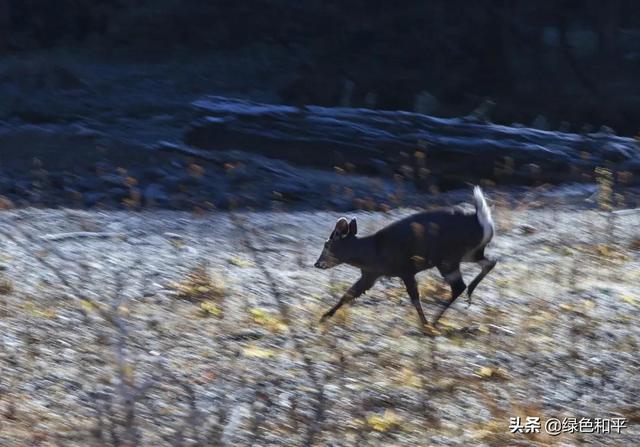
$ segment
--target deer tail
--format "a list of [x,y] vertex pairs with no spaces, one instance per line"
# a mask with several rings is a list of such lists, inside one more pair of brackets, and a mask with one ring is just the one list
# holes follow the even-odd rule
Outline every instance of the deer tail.
[[475,186],[473,192],[477,218],[482,228],[483,232],[482,246],[486,245],[491,239],[494,233],[494,223],[492,218],[491,211],[487,203],[483,193],[479,186]]

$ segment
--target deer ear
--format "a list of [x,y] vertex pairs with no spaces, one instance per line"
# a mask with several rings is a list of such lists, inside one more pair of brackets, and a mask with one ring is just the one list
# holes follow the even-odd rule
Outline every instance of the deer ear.
[[337,222],[334,230],[334,234],[339,237],[342,238],[346,236],[349,232],[349,226],[348,222],[346,218],[342,217]]
[[355,236],[357,233],[357,223],[356,218],[353,218],[349,223],[349,234],[353,236]]

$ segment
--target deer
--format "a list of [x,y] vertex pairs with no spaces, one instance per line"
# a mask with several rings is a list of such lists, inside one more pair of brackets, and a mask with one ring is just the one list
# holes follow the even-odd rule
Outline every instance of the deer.
[[[415,275],[420,272],[435,267],[451,289],[450,301],[436,300],[442,306],[431,324],[435,327],[445,312],[466,289],[469,305],[472,294],[480,282],[495,266],[497,261],[485,256],[485,248],[494,236],[494,224],[490,209],[481,188],[477,185],[473,190],[473,203],[476,211],[466,210],[460,207],[450,207],[417,213],[392,223],[369,236],[359,237],[356,218],[349,221],[343,217],[337,221],[314,267],[321,269],[329,269],[345,263],[361,270],[361,276],[343,295],[335,306],[322,315],[321,322],[331,317],[344,305],[351,302],[372,288],[380,277],[399,277],[403,282],[412,304],[416,310],[423,330],[429,326],[422,307]],[[481,270],[468,286],[464,282],[459,265],[466,262],[478,263]]]

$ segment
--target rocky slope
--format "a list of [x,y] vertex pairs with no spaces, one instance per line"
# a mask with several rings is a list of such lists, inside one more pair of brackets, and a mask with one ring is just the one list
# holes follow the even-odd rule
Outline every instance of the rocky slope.
[[446,120],[415,113],[374,111],[365,109],[308,107],[298,108],[223,97],[207,97],[195,102],[194,107],[175,110],[173,114],[142,119],[123,118],[111,123],[99,110],[94,120],[89,118],[63,123],[34,125],[11,121],[0,124],[0,149],[4,155],[0,165],[0,198],[2,207],[33,205],[55,207],[136,209],[153,207],[183,210],[246,208],[314,208],[383,210],[400,205],[418,206],[429,201],[440,191],[466,187],[470,183],[507,186],[605,182],[624,189],[637,184],[640,178],[640,154],[636,140],[613,135],[608,130],[584,135],[493,125],[479,115]]
[[501,185],[557,183],[593,180],[595,168],[606,168],[626,183],[633,184],[640,182],[640,148],[634,139],[615,136],[610,129],[604,128],[598,132],[581,134],[545,131],[522,127],[499,126],[488,122],[489,103],[465,118],[443,119],[417,113],[352,108],[294,107],[215,96],[210,96],[194,101],[199,117],[185,133],[184,140],[188,145],[209,150],[238,149],[288,161],[300,165],[327,169],[351,167],[352,171],[389,177],[400,175],[426,190],[435,186],[441,189],[463,186],[467,182],[494,182]]

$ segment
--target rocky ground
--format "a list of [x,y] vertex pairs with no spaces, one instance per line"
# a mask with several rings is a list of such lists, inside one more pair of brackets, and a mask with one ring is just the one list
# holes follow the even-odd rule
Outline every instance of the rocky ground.
[[[419,332],[414,311],[397,280],[385,280],[324,326],[317,320],[358,274],[348,266],[322,272],[311,267],[338,215],[331,212],[272,212],[84,211],[31,209],[0,212],[0,446],[202,445],[396,445],[400,446],[633,445],[640,434],[638,324],[640,266],[639,211],[605,213],[568,206],[534,207],[531,201],[516,204],[493,195],[499,229],[489,251],[500,262],[481,284],[470,307],[461,299],[446,315],[439,330],[430,337]],[[556,437],[508,433],[510,416],[568,417],[627,417],[629,426],[619,434],[563,434]],[[428,314],[436,312],[435,296],[446,297],[448,293],[432,271],[420,275],[422,301]],[[364,235],[411,210],[356,213]],[[477,270],[471,265],[465,269],[467,278]]]

